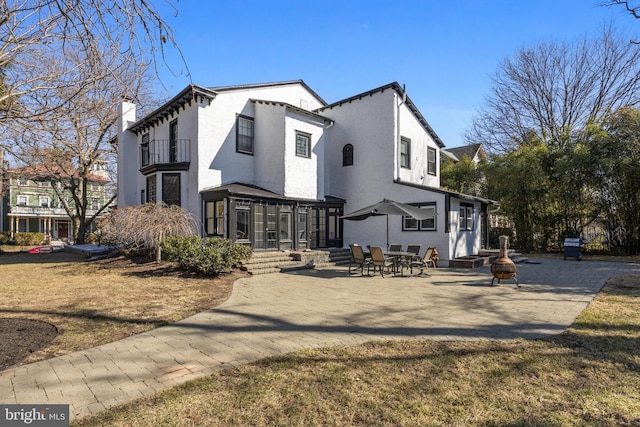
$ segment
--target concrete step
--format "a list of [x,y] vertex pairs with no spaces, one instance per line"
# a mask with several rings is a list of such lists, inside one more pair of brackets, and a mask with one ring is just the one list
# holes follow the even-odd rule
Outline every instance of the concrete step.
[[242,269],[254,275],[261,274],[265,274],[278,272],[282,269],[291,269],[297,267],[302,267],[312,262],[315,267],[321,266],[342,265],[349,264],[351,257],[350,249],[336,248],[320,250],[289,251],[282,252],[278,251],[270,252],[254,252],[251,259],[246,261],[242,265]]

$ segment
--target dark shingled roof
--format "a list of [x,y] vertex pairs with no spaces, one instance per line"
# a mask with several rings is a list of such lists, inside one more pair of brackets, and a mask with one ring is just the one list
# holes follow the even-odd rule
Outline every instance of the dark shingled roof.
[[[282,195],[251,184],[248,184],[235,182],[232,183],[206,188],[200,191],[201,194],[205,193],[220,192],[224,193],[228,196],[247,197],[276,200],[299,201],[304,202],[319,201],[315,199],[309,199],[293,198]],[[344,199],[331,196],[325,196],[325,201],[330,202],[345,203]]]
[[473,159],[476,154],[482,149],[482,144],[479,143],[447,149],[448,152],[455,155],[458,159],[462,159],[465,155],[472,159]]

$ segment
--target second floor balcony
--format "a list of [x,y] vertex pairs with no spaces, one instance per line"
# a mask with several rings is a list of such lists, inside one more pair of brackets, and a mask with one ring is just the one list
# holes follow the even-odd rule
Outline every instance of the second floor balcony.
[[158,170],[188,170],[190,162],[190,139],[166,139],[164,140],[154,140],[147,142],[143,142],[140,147],[140,171],[144,173],[151,172]]

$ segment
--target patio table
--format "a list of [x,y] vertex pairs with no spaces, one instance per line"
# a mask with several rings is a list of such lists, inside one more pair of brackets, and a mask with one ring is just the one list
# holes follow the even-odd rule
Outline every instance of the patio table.
[[[412,257],[416,256],[416,254],[411,252],[399,251],[389,251],[385,253],[385,255],[393,260],[393,264],[394,274],[397,274],[400,260],[404,257]],[[404,269],[400,268],[400,273],[403,277],[403,270]]]

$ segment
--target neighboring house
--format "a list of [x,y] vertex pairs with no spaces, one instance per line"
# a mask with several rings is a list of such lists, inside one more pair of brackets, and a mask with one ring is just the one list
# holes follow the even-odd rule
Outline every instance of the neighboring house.
[[384,218],[371,218],[364,221],[343,221],[340,216],[386,198],[418,205],[432,212],[432,218],[420,221],[399,217],[389,217],[389,240],[394,243],[436,246],[442,260],[477,253],[486,243],[486,212],[491,201],[439,189],[439,160],[444,144],[400,86],[392,83],[329,105],[301,80],[287,82],[208,88],[191,85],[155,111],[140,119],[136,117],[135,105],[123,101],[118,128],[118,207],[151,202],[162,202],[179,205],[199,218],[203,235],[225,237],[250,246],[255,250],[297,250],[346,246],[351,243],[385,246],[386,242],[386,222]]
[[[7,169],[4,173],[3,182],[4,197],[7,203],[5,214],[7,219],[6,226],[12,237],[17,232],[43,232],[49,239],[70,242],[73,238],[73,224],[52,186],[59,184],[48,179],[44,168],[32,167]],[[88,198],[90,205],[87,211],[88,217],[94,214],[108,201],[107,188],[111,181],[102,170],[96,170],[94,175],[90,177],[88,188]],[[70,195],[68,201],[73,204]]]
[[449,157],[455,161],[460,161],[464,156],[468,157],[472,160],[474,164],[478,164],[482,161],[486,161],[487,157],[484,149],[482,144],[477,143],[458,147],[451,148],[446,150],[449,154],[453,155],[453,159],[450,155]]
[[[445,174],[441,182],[444,187],[453,190],[473,195],[482,195],[485,190],[486,184],[486,179],[479,165],[487,163],[487,157],[482,144],[471,144],[440,151],[442,152],[441,163],[442,169],[450,172],[455,171],[453,175]],[[450,168],[455,164],[462,165],[462,169]],[[467,170],[471,175],[465,175],[462,171]],[[471,167],[476,170],[472,171],[466,169]]]

